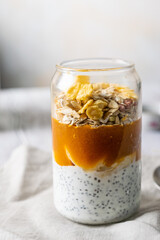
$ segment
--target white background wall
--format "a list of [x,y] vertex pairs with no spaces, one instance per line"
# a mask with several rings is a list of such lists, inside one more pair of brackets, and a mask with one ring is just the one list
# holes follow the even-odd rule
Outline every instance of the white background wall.
[[128,59],[134,61],[140,76],[144,82],[149,83],[154,81],[159,83],[160,55],[160,0],[85,0],[0,0],[0,56],[2,64],[2,85],[11,87],[16,86],[45,86],[50,83],[50,79],[55,69],[54,67],[56,63],[61,61],[75,58],[92,57],[118,57]]

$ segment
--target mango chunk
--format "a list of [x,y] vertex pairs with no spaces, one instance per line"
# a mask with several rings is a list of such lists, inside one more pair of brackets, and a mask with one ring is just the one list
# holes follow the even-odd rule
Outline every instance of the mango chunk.
[[82,84],[81,83],[80,88],[77,95],[76,99],[79,100],[83,100],[84,101],[90,97],[92,93],[93,89],[92,84]]
[[91,105],[92,105],[93,101],[93,99],[89,99],[91,100],[87,101],[87,103],[80,109],[78,113],[82,114],[83,113],[84,113],[87,108]]
[[89,76],[81,75],[77,76],[76,77],[76,83],[87,84],[89,84]]
[[94,103],[94,105],[98,106],[98,108],[103,109],[106,107],[107,107],[108,103],[102,100],[96,100]]
[[97,119],[98,121],[101,117],[102,119],[103,113],[102,109],[98,108],[98,106],[94,105],[96,106],[91,106],[87,108],[86,113],[89,118],[96,121]]
[[78,92],[80,88],[80,84],[78,83],[73,85],[68,89],[68,90],[66,94],[67,98],[73,100],[75,100],[77,96]]

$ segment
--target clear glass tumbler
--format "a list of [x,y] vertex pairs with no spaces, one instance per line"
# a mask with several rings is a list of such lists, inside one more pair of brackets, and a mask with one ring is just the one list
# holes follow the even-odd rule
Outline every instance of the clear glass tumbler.
[[123,220],[129,217],[137,211],[140,203],[141,176],[141,82],[136,72],[134,64],[120,59],[81,59],[64,62],[56,66],[56,71],[51,84],[51,112],[52,126],[53,148],[53,160],[54,170],[53,174],[54,192],[54,203],[57,210],[64,216],[76,222],[87,224],[100,224],[116,222]]

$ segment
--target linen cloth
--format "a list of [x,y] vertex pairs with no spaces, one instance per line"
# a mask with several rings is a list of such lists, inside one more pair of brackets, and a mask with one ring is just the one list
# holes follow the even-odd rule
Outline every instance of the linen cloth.
[[137,214],[126,221],[114,224],[97,226],[91,226],[74,223],[59,214],[54,207],[53,201],[52,178],[52,157],[50,153],[26,145],[22,145],[15,149],[10,158],[4,166],[0,168],[0,240],[73,240],[122,240],[149,239],[156,240],[160,239],[160,190],[154,184],[152,177],[152,173],[155,167],[159,165],[160,157],[158,156],[151,157],[147,156],[143,157],[142,195],[141,206]]

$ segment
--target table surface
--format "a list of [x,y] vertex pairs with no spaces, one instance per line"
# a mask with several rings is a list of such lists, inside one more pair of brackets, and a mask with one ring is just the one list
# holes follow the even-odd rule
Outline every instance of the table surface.
[[[34,146],[47,151],[51,151],[52,147],[51,131],[50,114],[50,92],[49,88],[34,88],[30,89],[15,89],[1,90],[0,93],[0,158],[0,164],[4,164],[6,162],[14,148],[15,148],[21,144],[26,144]],[[160,149],[159,145],[160,139],[160,131],[152,130],[149,126],[150,121],[151,117],[149,114],[143,113],[142,142],[142,154],[148,154],[151,156],[160,155]]]

